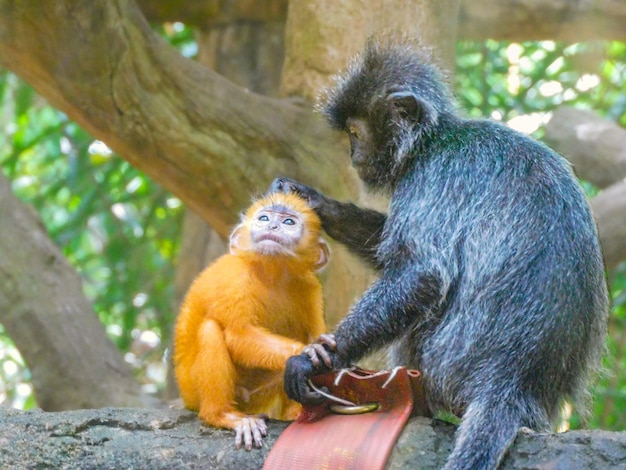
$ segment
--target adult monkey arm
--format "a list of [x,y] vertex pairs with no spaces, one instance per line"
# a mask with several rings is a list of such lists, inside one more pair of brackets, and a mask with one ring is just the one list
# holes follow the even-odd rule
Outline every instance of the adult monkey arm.
[[[319,216],[323,227],[327,234],[347,247],[376,270],[382,267],[377,257],[377,250],[380,243],[383,229],[387,219],[386,215],[371,209],[361,208],[351,203],[344,203],[327,197],[318,191],[289,178],[283,177],[274,180],[269,191],[288,192],[293,192],[303,197]],[[350,226],[350,230],[345,229]]]
[[313,405],[323,401],[323,397],[308,386],[308,379],[312,376],[329,370],[348,367],[369,353],[382,347],[397,339],[415,323],[415,318],[421,316],[436,315],[444,295],[443,283],[438,275],[414,272],[409,275],[401,276],[391,285],[389,276],[383,276],[373,284],[353,306],[348,314],[337,327],[332,338],[325,337],[320,340],[326,346],[324,351],[309,346],[303,353],[288,360],[285,372],[285,389],[289,397],[304,404]]

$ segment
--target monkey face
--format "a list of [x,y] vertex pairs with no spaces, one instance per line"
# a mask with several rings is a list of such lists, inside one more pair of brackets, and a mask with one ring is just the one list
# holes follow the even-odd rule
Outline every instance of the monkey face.
[[372,138],[370,130],[366,122],[360,119],[354,118],[349,118],[346,123],[346,127],[350,142],[350,153],[353,166],[359,171],[366,167],[369,159],[367,154],[371,151],[372,145]]
[[363,180],[365,184],[374,189],[386,187],[389,179],[393,177],[394,169],[393,150],[386,147],[388,147],[384,141],[381,142],[375,128],[371,127],[369,122],[365,119],[351,117],[346,120],[346,131],[349,137],[350,143],[350,151],[351,161],[359,176]]
[[229,245],[230,253],[234,255],[241,255],[245,253],[252,256],[276,256],[280,255],[292,258],[306,269],[318,270],[325,266],[329,256],[327,244],[320,238],[321,223],[319,218],[303,197],[296,194],[273,191],[257,201],[243,214],[242,221],[232,232]]
[[294,249],[298,244],[302,237],[303,233],[303,224],[300,215],[294,211],[286,207],[270,206],[265,206],[255,213],[250,223],[250,237],[255,251],[265,254],[292,254]]
[[392,191],[399,180],[405,175],[411,161],[417,158],[422,147],[427,146],[429,137],[439,125],[440,116],[453,114],[454,108],[449,98],[450,92],[444,84],[437,69],[429,64],[425,57],[417,56],[411,44],[389,44],[370,41],[361,56],[350,65],[346,71],[337,77],[336,85],[322,93],[318,106],[333,128],[347,132],[350,138],[352,163],[361,178],[370,189]]

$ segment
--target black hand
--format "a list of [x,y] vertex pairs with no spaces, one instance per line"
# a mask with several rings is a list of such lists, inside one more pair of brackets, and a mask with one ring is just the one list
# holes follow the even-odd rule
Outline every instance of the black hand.
[[286,366],[284,378],[284,385],[286,393],[288,397],[305,405],[316,405],[322,403],[325,399],[323,396],[311,389],[308,383],[309,378],[316,374],[318,368],[314,366],[310,358],[305,354],[301,354],[288,359]]
[[281,177],[274,180],[271,185],[268,192],[283,192],[285,193],[290,192],[294,193],[307,200],[309,206],[314,209],[318,208],[323,202],[324,196],[316,190],[308,186],[302,184],[292,179],[284,177]]

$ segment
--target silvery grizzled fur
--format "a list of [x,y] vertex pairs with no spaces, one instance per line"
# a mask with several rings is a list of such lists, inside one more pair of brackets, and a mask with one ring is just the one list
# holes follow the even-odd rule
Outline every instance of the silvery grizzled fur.
[[[590,379],[599,368],[604,347],[608,309],[607,289],[597,231],[585,197],[567,162],[545,146],[496,122],[461,118],[437,69],[424,60],[422,52],[406,43],[371,43],[326,97],[321,108],[333,127],[350,133],[352,163],[369,189],[388,191],[392,197],[387,215],[330,199],[314,189],[283,177],[274,181],[272,190],[295,191],[306,197],[318,213],[328,234],[347,246],[379,271],[379,277],[336,328],[336,350],[328,352],[336,369],[355,362],[374,349],[393,343],[391,365],[407,365],[421,370],[431,410],[449,410],[463,418],[446,469],[496,469],[520,427],[547,431],[558,417],[564,399],[584,404]],[[287,394],[298,401],[315,402],[320,397],[306,385],[306,377],[325,370],[323,363],[315,367],[307,354],[290,358],[285,378]]]

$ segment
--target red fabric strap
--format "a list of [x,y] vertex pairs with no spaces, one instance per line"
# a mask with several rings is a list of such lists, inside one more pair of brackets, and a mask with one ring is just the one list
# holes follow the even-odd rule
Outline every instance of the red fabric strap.
[[376,411],[352,415],[335,414],[331,410],[332,400],[316,407],[304,407],[298,419],[283,432],[274,445],[265,462],[263,470],[371,469],[383,469],[398,437],[415,406],[418,413],[426,410],[423,392],[419,378],[419,372],[402,367],[389,371],[374,372],[358,369],[315,376],[312,380],[316,387],[326,387],[331,395],[348,400],[359,405],[370,403],[378,404]]

